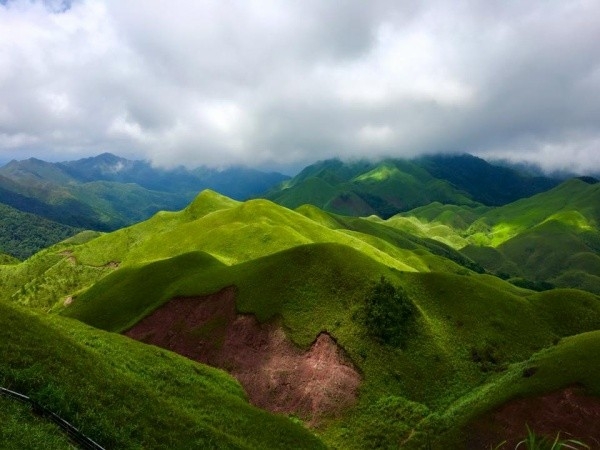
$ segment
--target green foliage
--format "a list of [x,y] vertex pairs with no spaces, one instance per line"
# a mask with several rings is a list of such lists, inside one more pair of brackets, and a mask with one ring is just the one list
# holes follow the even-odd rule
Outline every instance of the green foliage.
[[36,215],[22,212],[16,209],[0,203],[0,251],[16,257],[23,260],[42,249],[75,235],[79,230],[75,228],[45,219]]
[[519,441],[515,447],[515,450],[519,449],[532,450],[560,450],[569,449],[576,450],[589,449],[590,447],[581,441],[574,439],[561,439],[559,431],[554,439],[544,436],[540,436],[527,426],[527,436],[523,440]]
[[396,346],[401,346],[405,344],[414,319],[416,309],[406,293],[402,287],[393,285],[382,275],[380,280],[375,284],[365,298],[365,324],[366,328],[371,335],[385,344]]

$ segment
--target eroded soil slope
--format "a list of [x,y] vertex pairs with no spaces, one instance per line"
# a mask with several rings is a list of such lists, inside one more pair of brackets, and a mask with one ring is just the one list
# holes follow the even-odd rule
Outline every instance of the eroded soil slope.
[[469,448],[491,448],[506,439],[507,443],[506,448],[512,448],[527,435],[526,424],[538,434],[554,438],[560,430],[562,439],[576,438],[581,440],[594,449],[600,448],[600,401],[596,398],[583,396],[580,389],[572,387],[541,396],[513,400],[495,411],[486,415],[473,424],[468,431],[472,437],[469,444]]
[[321,332],[307,352],[300,349],[289,340],[281,327],[275,323],[259,323],[255,316],[237,314],[235,307],[235,288],[228,287],[215,294],[202,297],[173,299],[142,320],[125,333],[129,337],[174,351],[197,361],[225,369],[239,380],[246,390],[251,403],[274,412],[293,413],[315,425],[325,416],[334,416],[355,402],[361,378],[358,372],[331,336]]

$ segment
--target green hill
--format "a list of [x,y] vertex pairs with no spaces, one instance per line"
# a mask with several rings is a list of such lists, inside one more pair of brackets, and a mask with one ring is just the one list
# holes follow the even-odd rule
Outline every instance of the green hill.
[[546,192],[499,207],[474,207],[434,203],[400,214],[380,223],[418,236],[431,238],[448,245],[491,272],[522,286],[537,289],[546,289],[553,286],[578,288],[600,294],[600,228],[600,184],[587,182],[580,179],[571,179]]
[[206,252],[227,265],[251,260],[300,245],[315,243],[335,243],[349,246],[386,265],[404,271],[443,271],[461,273],[480,269],[472,261],[451,248],[434,240],[416,237],[402,231],[394,230],[369,220],[334,216],[319,212],[321,219],[315,220],[300,213],[288,209],[265,200],[252,200],[241,204],[211,191],[204,191],[185,209],[179,212],[160,212],[147,221],[86,241],[70,240],[40,252],[22,264],[0,270],[0,278],[6,287],[0,296],[26,305],[50,308],[63,302],[68,297],[89,286],[117,267],[134,266],[194,251]]
[[355,162],[343,162],[339,160],[322,161],[307,167],[296,176],[268,192],[265,197],[290,208],[296,208],[304,204],[311,204],[327,211],[350,216],[366,216],[375,214],[385,219],[399,212],[406,211],[435,202],[446,204],[462,205],[474,208],[480,205],[502,205],[550,189],[558,184],[557,180],[520,173],[514,169],[493,165],[470,155],[456,156],[433,156],[409,160],[391,159],[378,162],[361,161]]
[[365,216],[373,214],[388,217],[399,211],[404,211],[434,201],[475,205],[466,193],[458,190],[445,181],[433,177],[425,170],[412,162],[399,160],[392,160],[375,163],[364,162],[344,163],[338,160],[320,162],[306,168],[295,177],[267,193],[265,197],[290,208],[295,208],[308,203],[330,212],[354,216]]
[[[57,317],[36,315],[0,302],[0,384],[25,394],[72,423],[88,436],[108,448],[322,448],[320,441],[302,427],[285,418],[271,415],[248,404],[243,391],[236,381],[221,371],[195,363],[169,352],[145,345],[124,337],[95,330],[77,322]],[[0,397],[0,417],[4,417],[0,439],[1,448],[35,448],[40,442],[44,448],[64,446],[65,439],[48,424],[32,417],[20,407]]]
[[[499,208],[432,205],[387,220],[336,215],[307,204],[291,210],[264,199],[239,202],[206,190],[181,212],[159,212],[147,221],[107,234],[85,232],[46,249],[18,264],[0,265],[2,319],[8,324],[0,333],[9,357],[0,361],[0,374],[8,384],[36,396],[111,447],[123,447],[137,439],[146,447],[188,444],[269,448],[320,445],[312,434],[283,417],[276,418],[247,404],[240,386],[223,373],[117,335],[131,330],[166,309],[165,330],[146,329],[139,339],[177,349],[155,337],[162,334],[183,339],[195,355],[203,349],[233,348],[238,354],[214,364],[232,372],[245,353],[267,367],[271,359],[257,350],[287,348],[294,355],[310,355],[311,376],[305,389],[325,388],[326,376],[317,372],[335,357],[345,356],[345,370],[355,371],[359,384],[353,402],[340,402],[341,409],[316,421],[300,407],[284,412],[307,422],[322,441],[334,448],[467,448],[475,435],[488,447],[502,441],[487,428],[486,436],[478,436],[480,422],[510,401],[544,395],[578,386],[587,401],[598,403],[597,358],[591,358],[600,342],[600,296],[574,289],[557,289],[541,292],[521,288],[480,269],[502,256],[497,270],[517,270],[525,280],[527,265],[539,264],[542,276],[573,276],[559,260],[506,248],[520,238],[531,243],[538,234],[540,252],[555,252],[554,246],[574,248],[581,241],[594,250],[597,206],[594,186],[575,180],[536,197]],[[393,285],[411,312],[401,328],[392,328],[398,339],[383,340],[374,328],[368,301],[382,276]],[[593,252],[581,250],[571,253],[570,270],[594,276]],[[113,418],[98,405],[116,403],[131,425],[115,436]],[[280,373],[289,353],[269,375],[291,388],[293,376]],[[232,293],[232,318],[222,314],[221,292]],[[263,380],[256,372],[252,384],[242,378],[249,399]],[[10,301],[54,313],[30,314],[5,302]],[[182,305],[214,305],[195,313],[186,313]],[[88,405],[81,400],[98,389],[107,391]],[[227,341],[232,322],[240,326],[235,343]],[[523,417],[522,432],[527,421],[541,415],[536,410]],[[476,247],[470,240],[476,235],[488,244]],[[325,335],[331,347],[317,347]],[[97,328],[93,329],[61,316],[67,316]],[[166,428],[169,435],[159,442],[159,434]],[[493,231],[517,229],[514,235]],[[87,377],[81,386],[75,382],[78,377]],[[157,424],[147,419],[158,415]]]
[[[111,331],[124,331],[172,298],[195,297],[215,292],[226,286],[236,286],[236,311],[255,314],[262,323],[280,323],[288,336],[300,347],[307,348],[321,332],[327,331],[348,354],[363,376],[358,404],[341,419],[331,422],[321,431],[327,443],[346,448],[366,448],[377,442],[384,447],[406,439],[419,445],[428,433],[438,432],[450,442],[463,436],[445,421],[448,416],[466,425],[474,416],[471,410],[454,411],[455,405],[469,400],[473,389],[492,390],[497,399],[510,399],[514,394],[513,387],[500,383],[509,374],[521,373],[523,363],[543,348],[550,348],[559,338],[598,329],[600,325],[600,298],[575,290],[532,294],[490,276],[400,272],[371,259],[360,252],[339,244],[311,244],[230,266],[225,265],[203,253],[187,254],[137,267],[119,269],[76,298],[62,313]],[[418,316],[405,348],[400,349],[381,344],[371,337],[363,322],[364,300],[373,282],[382,275],[404,288],[417,308]],[[541,383],[535,392],[545,392],[560,382],[555,378]],[[498,404],[483,398],[477,406],[482,413]],[[396,421],[389,423],[391,413]]]

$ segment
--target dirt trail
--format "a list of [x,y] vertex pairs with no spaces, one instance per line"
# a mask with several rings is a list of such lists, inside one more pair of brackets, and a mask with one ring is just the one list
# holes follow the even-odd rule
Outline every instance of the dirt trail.
[[512,448],[527,435],[526,424],[538,434],[544,435],[554,438],[560,430],[562,439],[575,438],[580,439],[593,449],[600,449],[600,399],[583,395],[582,390],[575,387],[570,387],[559,391],[536,397],[517,399],[511,401],[495,411],[487,414],[471,425],[467,431],[470,436],[469,448],[476,449],[493,447],[503,440],[507,440],[506,448]]
[[361,376],[331,336],[324,332],[319,334],[315,341],[307,351],[300,349],[289,340],[281,327],[275,323],[259,323],[254,315],[240,315],[235,312],[235,288],[228,287],[215,294],[202,297],[173,299],[139,322],[124,334],[138,340],[172,350],[197,361],[225,369],[239,380],[244,387],[251,403],[271,411],[297,415],[313,425],[318,425],[323,417],[334,416],[355,402]]

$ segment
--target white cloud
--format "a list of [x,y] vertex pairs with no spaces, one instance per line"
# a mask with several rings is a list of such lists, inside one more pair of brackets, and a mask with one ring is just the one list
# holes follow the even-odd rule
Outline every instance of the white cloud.
[[600,134],[600,5],[592,0],[512,2],[443,1],[399,2],[390,0],[329,2],[178,0],[172,2],[103,0],[51,1],[10,0],[0,6],[0,99],[0,156],[72,157],[105,151],[150,158],[160,164],[298,164],[335,156],[347,157],[408,156],[439,151],[468,152],[541,162],[549,169],[567,164],[577,169],[600,170],[597,144]]

